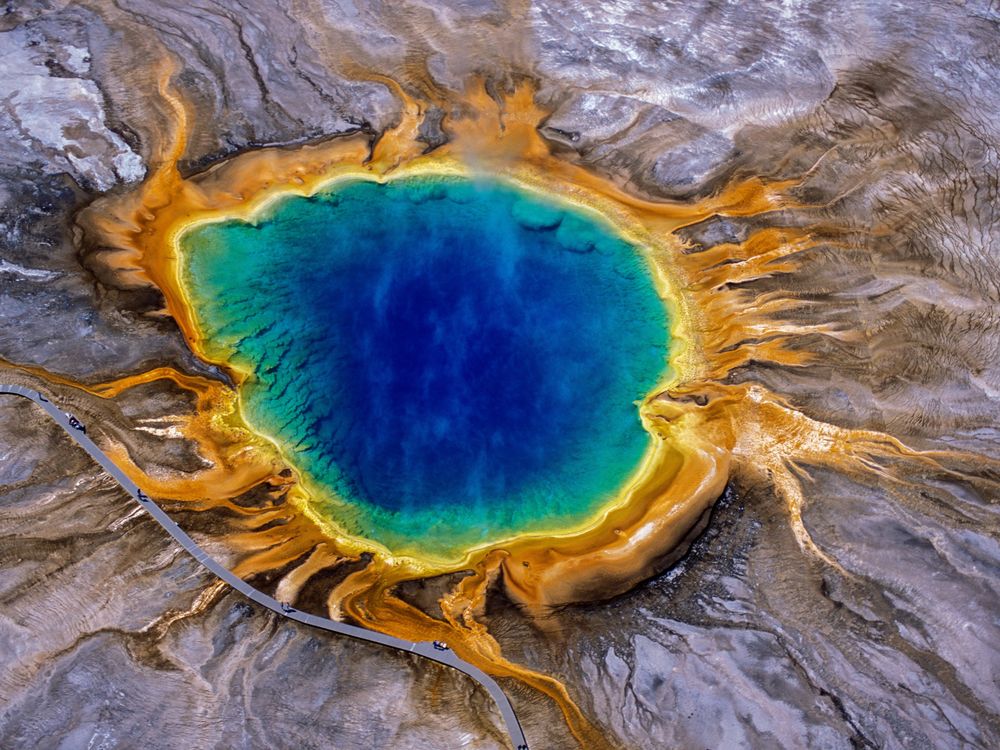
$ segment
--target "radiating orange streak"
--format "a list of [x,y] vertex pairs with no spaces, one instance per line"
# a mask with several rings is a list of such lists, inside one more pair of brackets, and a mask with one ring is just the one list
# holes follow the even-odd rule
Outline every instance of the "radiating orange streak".
[[[264,543],[260,534],[253,533],[267,525],[279,522],[287,523],[291,519],[299,518],[294,510],[285,506],[265,508],[255,508],[253,513],[240,521],[239,528],[247,530],[250,532],[243,537],[247,540],[255,540],[259,543]],[[253,542],[249,541],[246,548],[252,548]],[[222,507],[221,504],[215,507]],[[186,505],[185,509],[191,506]]]
[[49,371],[38,366],[13,363],[0,359],[0,366],[9,367],[33,375],[53,384],[68,386],[102,398],[111,398],[133,387],[161,380],[169,380],[184,389],[203,396],[217,390],[221,390],[222,386],[219,382],[200,376],[182,373],[171,367],[160,367],[147,371],[119,378],[108,382],[88,385]]
[[[264,512],[270,509],[274,506],[267,506],[263,508],[255,506],[245,506],[237,504],[230,499],[220,498],[187,499],[183,508],[187,511],[197,512],[209,510],[225,511],[238,518],[234,521],[244,527],[243,517],[255,521]],[[281,485],[273,490],[273,494],[281,493]]]
[[321,571],[344,562],[348,559],[336,553],[332,545],[322,541],[313,550],[307,559],[301,564],[288,572],[279,582],[276,588],[274,596],[278,601],[295,603],[300,591],[312,576]]
[[[301,539],[291,538],[287,536],[276,542],[274,546],[243,558],[233,569],[234,574],[243,578],[266,571],[280,569],[299,559],[312,550],[315,544],[315,539]],[[264,540],[255,539],[253,543],[258,544]],[[238,544],[242,540],[236,539],[233,543]]]
[[502,562],[510,554],[501,550],[494,550],[485,556],[473,574],[465,577],[456,585],[455,589],[442,598],[440,604],[445,618],[454,625],[477,629],[484,627],[475,618],[483,614],[482,609],[485,603],[486,588],[500,575]]
[[409,96],[399,84],[385,76],[371,75],[370,79],[388,86],[403,104],[401,122],[396,127],[382,135],[373,147],[369,164],[373,170],[382,173],[389,171],[403,162],[417,157],[425,148],[424,144],[417,140],[419,128],[425,113],[425,108],[420,102]]

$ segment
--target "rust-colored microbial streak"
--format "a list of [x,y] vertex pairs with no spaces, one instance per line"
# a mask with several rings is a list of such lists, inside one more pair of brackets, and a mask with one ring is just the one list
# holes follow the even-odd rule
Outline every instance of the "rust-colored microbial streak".
[[[223,508],[235,527],[225,542],[243,555],[235,569],[241,577],[290,567],[276,586],[281,599],[294,600],[314,575],[348,560],[360,567],[329,590],[329,616],[349,617],[367,627],[406,639],[447,641],[459,655],[493,675],[516,679],[555,701],[582,747],[599,748],[607,744],[558,680],[509,662],[481,619],[489,584],[500,581],[510,599],[539,614],[553,606],[614,595],[652,574],[720,494],[732,474],[770,484],[787,507],[793,531],[803,550],[835,565],[812,541],[802,521],[802,466],[827,466],[861,476],[874,471],[894,478],[890,466],[903,459],[937,472],[939,455],[915,453],[882,433],[843,429],[811,420],[761,385],[726,383],[728,373],[752,360],[795,367],[809,362],[809,352],[791,345],[805,335],[850,339],[855,333],[781,318],[804,303],[780,293],[755,297],[739,285],[764,276],[798,272],[800,252],[821,242],[806,230],[792,227],[759,230],[740,244],[722,244],[696,253],[674,231],[714,215],[747,216],[795,206],[787,194],[795,182],[736,181],[710,197],[689,202],[654,202],[630,194],[621,187],[551,153],[536,129],[546,113],[535,104],[532,86],[524,84],[498,102],[477,82],[448,105],[447,144],[429,153],[415,137],[426,104],[386,79],[403,103],[402,121],[373,145],[361,134],[291,149],[264,149],[239,156],[187,179],[177,169],[189,132],[188,110],[170,84],[174,69],[168,62],[161,69],[159,91],[173,118],[152,174],[135,192],[99,199],[78,218],[91,246],[105,248],[99,258],[126,285],[155,285],[196,355],[227,369],[238,388],[162,368],[101,385],[79,386],[95,396],[108,399],[133,386],[165,378],[196,395],[196,412],[181,425],[182,434],[199,445],[208,467],[190,474],[145,473],[120,444],[101,445],[142,487],[196,510]],[[652,447],[619,496],[596,517],[556,534],[526,535],[468,551],[458,560],[424,560],[395,555],[369,540],[355,538],[315,511],[305,481],[289,475],[278,444],[248,428],[240,413],[239,386],[247,377],[200,333],[178,273],[178,236],[196,223],[231,217],[250,218],[277,195],[312,193],[345,177],[384,180],[419,174],[475,175],[481,172],[601,214],[642,251],[672,318],[670,367],[667,378],[639,408],[644,425],[654,438]],[[473,571],[440,600],[441,614],[434,618],[394,595],[401,581],[461,570]],[[243,491],[262,486],[282,501],[250,508],[233,502]]]

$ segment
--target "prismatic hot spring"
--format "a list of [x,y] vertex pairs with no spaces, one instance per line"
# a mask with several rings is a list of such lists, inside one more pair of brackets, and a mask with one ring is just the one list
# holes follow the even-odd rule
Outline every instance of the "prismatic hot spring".
[[[917,486],[912,477],[968,477],[976,459],[961,451],[915,451],[887,433],[823,422],[746,373],[749,364],[793,370],[818,362],[817,346],[848,352],[867,348],[867,333],[815,315],[814,300],[781,283],[806,273],[820,251],[849,252],[855,227],[824,220],[796,223],[788,212],[809,208],[800,189],[810,178],[734,176],[710,194],[688,200],[653,200],[553,152],[539,131],[546,115],[527,83],[498,98],[474,86],[445,108],[448,142],[429,150],[419,129],[430,104],[393,88],[405,105],[399,124],[373,141],[364,131],[297,147],[255,150],[188,176],[180,169],[194,118],[170,82],[176,68],[168,60],[158,78],[167,124],[149,178],[133,191],[104,195],[76,217],[98,272],[143,295],[155,288],[166,304],[149,315],[170,315],[198,358],[225,371],[160,366],[109,382],[84,384],[28,366],[25,375],[72,389],[78,413],[105,414],[98,402],[161,380],[193,396],[193,410],[173,415],[173,433],[197,445],[199,463],[191,471],[162,466],[111,433],[99,436],[104,451],[145,490],[181,511],[205,511],[201,532],[224,537],[238,577],[256,576],[278,599],[407,640],[444,640],[460,657],[497,677],[514,678],[555,703],[581,748],[609,747],[559,679],[506,658],[485,604],[495,590],[541,627],[565,604],[606,599],[663,570],[694,536],[729,480],[765,489],[784,506],[796,542],[810,557],[845,576],[850,574],[814,542],[802,518],[813,468],[889,488]],[[713,218],[745,220],[747,235],[694,241],[684,230]],[[223,588],[209,588],[190,611],[205,609]]]
[[181,238],[181,278],[210,356],[246,373],[240,397],[246,422],[275,442],[308,489],[315,514],[352,535],[376,542],[393,553],[440,560],[460,559],[464,551],[527,533],[550,533],[582,524],[619,494],[652,445],[640,420],[639,404],[665,375],[669,338],[667,313],[642,253],[596,216],[500,181],[426,176],[388,181],[343,180],[311,197],[285,197],[266,206],[250,221],[232,219],[194,226]]

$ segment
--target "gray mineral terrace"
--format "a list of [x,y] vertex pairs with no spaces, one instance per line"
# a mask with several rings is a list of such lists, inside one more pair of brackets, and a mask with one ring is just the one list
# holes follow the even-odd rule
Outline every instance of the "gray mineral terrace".
[[479,683],[493,698],[502,716],[512,743],[517,750],[528,750],[527,741],[509,700],[496,681],[479,668],[463,660],[445,645],[437,642],[412,642],[308,613],[300,611],[265,594],[244,581],[213,559],[114,463],[88,436],[84,426],[72,415],[62,411],[39,392],[17,385],[0,383],[0,392],[20,396],[30,400],[42,407],[56,423],[135,499],[195,560],[229,585],[253,601],[280,616],[317,628],[415,654],[460,671]]

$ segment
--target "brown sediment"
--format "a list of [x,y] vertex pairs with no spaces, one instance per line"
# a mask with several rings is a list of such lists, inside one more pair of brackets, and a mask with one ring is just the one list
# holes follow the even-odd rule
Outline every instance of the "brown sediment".
[[[654,201],[632,195],[623,187],[552,154],[537,128],[547,113],[537,106],[529,82],[499,101],[475,81],[460,99],[422,101],[385,76],[368,75],[389,85],[404,102],[401,123],[372,144],[364,133],[291,149],[270,148],[241,155],[188,179],[177,168],[187,137],[187,109],[169,84],[175,68],[167,61],[160,68],[159,89],[172,118],[150,177],[135,192],[102,198],[83,212],[78,221],[101,260],[125,285],[155,285],[195,353],[229,371],[238,390],[210,379],[160,368],[99,385],[81,385],[40,372],[34,373],[109,399],[136,385],[165,379],[196,395],[196,410],[180,430],[197,444],[209,468],[189,474],[148,474],[133,462],[124,446],[111,442],[101,447],[152,495],[183,501],[190,510],[225,509],[237,530],[224,541],[245,555],[234,569],[241,577],[284,569],[277,591],[291,601],[314,574],[371,552],[371,563],[343,579],[329,594],[328,613],[407,640],[446,640],[460,656],[495,676],[515,678],[555,701],[581,745],[599,748],[604,742],[557,680],[509,662],[481,620],[489,583],[500,580],[509,598],[530,610],[615,595],[652,574],[714,501],[733,473],[770,484],[783,500],[801,548],[836,566],[812,541],[802,521],[801,475],[806,465],[828,466],[852,473],[881,472],[896,476],[890,462],[901,460],[938,472],[946,456],[915,452],[883,433],[845,429],[812,420],[763,386],[728,383],[731,371],[754,360],[796,367],[810,362],[810,352],[794,345],[806,335],[848,340],[857,334],[826,325],[795,323],[792,314],[807,303],[779,293],[754,297],[740,285],[763,277],[798,272],[802,251],[830,243],[829,228],[774,227],[755,231],[744,242],[720,244],[696,253],[679,239],[675,231],[715,215],[747,217],[800,205],[788,195],[795,181],[734,180],[714,195],[686,202]],[[268,201],[286,194],[308,195],[343,178],[387,180],[409,175],[485,173],[570,202],[604,217],[644,252],[672,320],[670,369],[666,378],[639,408],[653,445],[619,496],[596,517],[557,534],[525,535],[466,551],[459,559],[430,561],[395,555],[379,545],[354,537],[314,512],[303,483],[287,476],[279,445],[248,427],[241,415],[238,388],[248,376],[202,336],[179,277],[178,236],[195,224],[227,218],[252,219]],[[440,620],[395,597],[393,588],[406,579],[465,569],[474,571],[441,600]],[[416,135],[428,103],[449,105],[443,126],[450,142],[428,154]],[[262,483],[287,495],[279,506],[245,508],[232,501]]]

